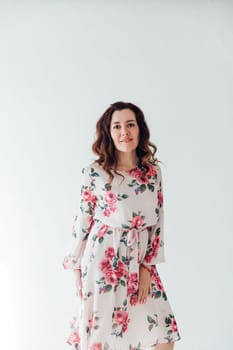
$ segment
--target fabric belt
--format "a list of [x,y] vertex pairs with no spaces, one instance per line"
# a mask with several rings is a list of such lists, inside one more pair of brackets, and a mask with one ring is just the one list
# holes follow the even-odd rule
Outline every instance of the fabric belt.
[[138,272],[139,268],[140,260],[141,258],[140,253],[145,253],[143,248],[143,243],[147,245],[148,236],[148,232],[147,228],[143,228],[137,229],[134,228],[129,231],[128,230],[127,241],[127,246],[129,249],[129,271],[132,272]]

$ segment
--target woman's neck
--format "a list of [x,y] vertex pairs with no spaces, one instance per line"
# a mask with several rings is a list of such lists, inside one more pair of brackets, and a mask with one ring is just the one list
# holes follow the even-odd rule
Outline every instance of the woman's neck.
[[135,152],[135,154],[122,153],[118,153],[120,154],[117,154],[117,169],[122,170],[128,170],[136,167],[138,163],[138,158]]

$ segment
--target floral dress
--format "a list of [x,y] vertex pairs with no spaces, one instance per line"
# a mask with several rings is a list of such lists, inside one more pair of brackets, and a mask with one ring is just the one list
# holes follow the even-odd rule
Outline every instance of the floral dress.
[[[114,177],[113,182],[109,184],[109,176],[98,163],[94,161],[83,169],[83,180],[81,190],[79,211],[75,217],[72,234],[72,248],[66,255],[63,262],[64,269],[74,269],[81,268],[82,287],[83,299],[77,297],[72,317],[70,323],[70,332],[66,341],[75,350],[141,350],[162,343],[167,343],[180,340],[180,336],[176,320],[170,305],[162,282],[156,267],[158,263],[165,262],[164,249],[164,234],[163,227],[164,221],[162,179],[160,166],[158,162],[147,162],[149,169],[145,171],[139,166],[128,171],[119,171],[120,175],[113,173]],[[143,304],[137,303],[137,295],[139,283],[139,266],[143,262],[151,267],[152,292]]]

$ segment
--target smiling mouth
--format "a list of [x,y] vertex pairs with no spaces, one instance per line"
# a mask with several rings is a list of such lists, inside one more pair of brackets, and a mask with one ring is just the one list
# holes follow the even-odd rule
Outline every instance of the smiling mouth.
[[124,143],[128,143],[132,141],[132,139],[124,139],[126,140],[122,140],[119,142]]

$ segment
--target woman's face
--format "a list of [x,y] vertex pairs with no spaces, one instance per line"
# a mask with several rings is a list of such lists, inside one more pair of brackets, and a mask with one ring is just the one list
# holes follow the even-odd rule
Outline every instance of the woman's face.
[[110,131],[113,142],[117,150],[123,152],[130,152],[135,151],[138,145],[139,141],[139,127],[137,123],[135,113],[131,110],[127,108],[122,110],[113,112],[110,127]]

